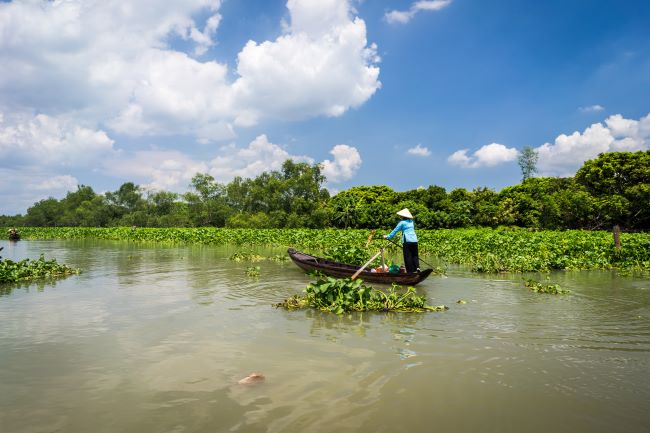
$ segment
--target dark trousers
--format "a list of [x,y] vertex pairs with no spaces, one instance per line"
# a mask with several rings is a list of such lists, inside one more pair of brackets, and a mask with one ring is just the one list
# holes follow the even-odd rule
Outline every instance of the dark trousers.
[[403,242],[403,251],[405,267],[408,273],[415,272],[419,267],[418,246],[418,242]]

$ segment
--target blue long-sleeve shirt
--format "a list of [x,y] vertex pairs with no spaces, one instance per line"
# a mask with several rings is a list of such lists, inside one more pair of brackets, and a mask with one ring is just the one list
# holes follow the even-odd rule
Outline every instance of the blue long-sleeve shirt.
[[402,232],[402,242],[418,242],[416,234],[414,228],[414,223],[412,219],[407,219],[399,222],[393,230],[387,237],[388,239],[392,239],[395,234],[400,231]]

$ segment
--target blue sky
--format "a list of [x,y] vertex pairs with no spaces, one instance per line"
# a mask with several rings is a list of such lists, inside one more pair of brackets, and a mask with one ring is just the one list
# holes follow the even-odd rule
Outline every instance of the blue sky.
[[0,214],[23,212],[34,202],[49,196],[60,197],[78,184],[92,185],[97,192],[116,190],[122,182],[133,181],[148,189],[185,190],[194,172],[207,172],[224,183],[236,175],[255,176],[264,170],[277,169],[285,158],[322,163],[332,192],[356,185],[386,184],[399,191],[434,184],[449,188],[487,186],[498,190],[521,180],[516,155],[526,144],[539,150],[539,175],[573,175],[583,162],[601,152],[648,149],[650,135],[650,2],[595,0],[553,1],[494,0],[360,1],[332,0],[179,0],[162,9],[156,1],[31,1],[0,2]]

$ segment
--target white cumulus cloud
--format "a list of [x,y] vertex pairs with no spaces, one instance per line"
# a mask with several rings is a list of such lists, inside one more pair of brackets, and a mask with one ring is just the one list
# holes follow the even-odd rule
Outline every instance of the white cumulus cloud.
[[42,113],[32,117],[26,116],[0,116],[0,160],[13,165],[25,165],[23,164],[46,166],[58,165],[63,166],[80,166],[114,153],[113,142],[104,131],[83,127],[64,117],[52,117]]
[[[348,0],[288,0],[289,21],[284,33],[274,40],[248,41],[238,54],[235,71],[211,57],[211,50],[218,50],[217,38],[221,19],[219,0],[179,0],[163,5],[153,0],[130,2],[118,0],[74,0],[60,1],[32,0],[0,3],[0,64],[6,73],[0,74],[0,110],[16,112],[37,112],[52,116],[67,115],[90,127],[100,125],[113,131],[133,136],[185,134],[193,135],[201,142],[232,139],[235,127],[251,126],[263,118],[299,119],[317,116],[337,116],[364,103],[380,88],[378,58],[375,45],[367,43],[365,22],[354,15]],[[188,42],[182,47],[172,42],[179,39]]]
[[11,215],[21,213],[38,201],[51,197],[63,198],[67,192],[76,190],[78,183],[77,179],[70,175],[59,175],[51,170],[40,167],[4,167],[0,166],[0,214]]
[[358,107],[370,98],[380,87],[378,61],[375,44],[367,44],[365,22],[359,18],[351,18],[347,1],[331,0],[320,2],[300,0],[291,0],[287,5],[291,14],[291,23],[288,27],[288,32],[275,40],[258,43],[250,40],[239,54],[237,72],[240,76],[233,85],[234,98],[240,111],[238,122],[243,118],[249,124],[261,117],[298,119],[320,115],[339,116],[350,108]]
[[468,155],[469,149],[458,150],[448,157],[448,162],[452,164],[467,168],[492,167],[507,162],[514,161],[517,157],[519,152],[514,148],[509,148],[502,144],[494,143],[483,146],[470,155]]
[[262,134],[249,143],[246,147],[239,147],[234,144],[221,147],[213,158],[206,162],[198,160],[182,152],[154,149],[121,155],[117,158],[106,162],[103,170],[108,174],[134,180],[138,183],[142,183],[145,188],[153,190],[163,190],[184,191],[192,178],[197,173],[207,173],[213,176],[218,182],[227,183],[237,176],[245,178],[252,178],[266,171],[279,170],[284,162],[289,159],[299,162],[314,163],[313,159],[307,156],[293,155],[280,145],[271,143],[266,135]]
[[361,156],[356,148],[345,144],[337,144],[330,152],[334,157],[333,161],[327,160],[322,161],[322,172],[326,177],[328,182],[336,183],[351,179],[356,174],[362,163]]
[[36,190],[55,191],[63,190],[64,191],[68,191],[76,189],[79,183],[75,177],[68,175],[58,175],[53,177],[45,179],[41,181],[34,184],[30,185],[31,188]]
[[254,139],[246,148],[238,148],[233,145],[224,147],[220,150],[220,154],[210,161],[209,173],[219,181],[226,182],[231,180],[236,176],[247,178],[256,176],[265,171],[279,170],[286,159],[291,159],[297,162],[306,162],[313,163],[313,159],[306,156],[300,156],[292,155],[281,146],[270,142],[266,135],[262,134]]
[[413,3],[408,10],[393,10],[385,13],[385,20],[389,23],[393,23],[406,24],[417,14],[422,11],[437,11],[442,9],[451,4],[452,0],[421,0]]
[[422,146],[421,144],[417,144],[416,146],[407,150],[407,153],[412,155],[425,157],[431,155],[431,151],[426,147]]
[[620,113],[607,118],[604,123],[594,123],[581,133],[576,131],[569,135],[561,134],[551,143],[545,143],[535,149],[539,154],[538,167],[539,175],[572,176],[585,161],[597,157],[599,153],[618,151],[635,151],[647,149],[650,136],[650,113],[638,120],[626,119]]
[[196,160],[180,151],[153,149],[124,154],[114,159],[106,161],[103,166],[103,171],[109,175],[131,180],[142,185],[147,190],[169,190],[179,192],[185,190],[191,179],[196,173],[204,173],[208,171],[209,167],[206,163]]

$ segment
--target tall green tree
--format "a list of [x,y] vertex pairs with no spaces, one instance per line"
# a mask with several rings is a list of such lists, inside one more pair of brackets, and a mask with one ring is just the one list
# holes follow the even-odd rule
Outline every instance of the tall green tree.
[[584,186],[589,193],[598,199],[600,211],[604,220],[609,224],[621,224],[629,228],[650,229],[650,150],[635,152],[617,152],[603,153],[593,160],[586,161],[576,174],[575,178],[577,182]]
[[25,220],[25,224],[28,226],[39,226],[43,227],[47,226],[52,227],[58,225],[58,220],[62,212],[62,208],[61,204],[57,199],[50,197],[50,198],[41,200],[36,203],[27,209]]
[[198,173],[191,180],[191,187],[194,191],[185,193],[183,197],[187,203],[192,221],[194,226],[213,226],[224,227],[228,217],[232,213],[227,205],[225,197],[224,197],[226,189],[223,185],[215,181],[214,177],[208,174]]
[[522,175],[522,182],[532,177],[537,171],[537,164],[539,156],[538,152],[529,146],[524,146],[518,158],[518,163],[520,167]]

